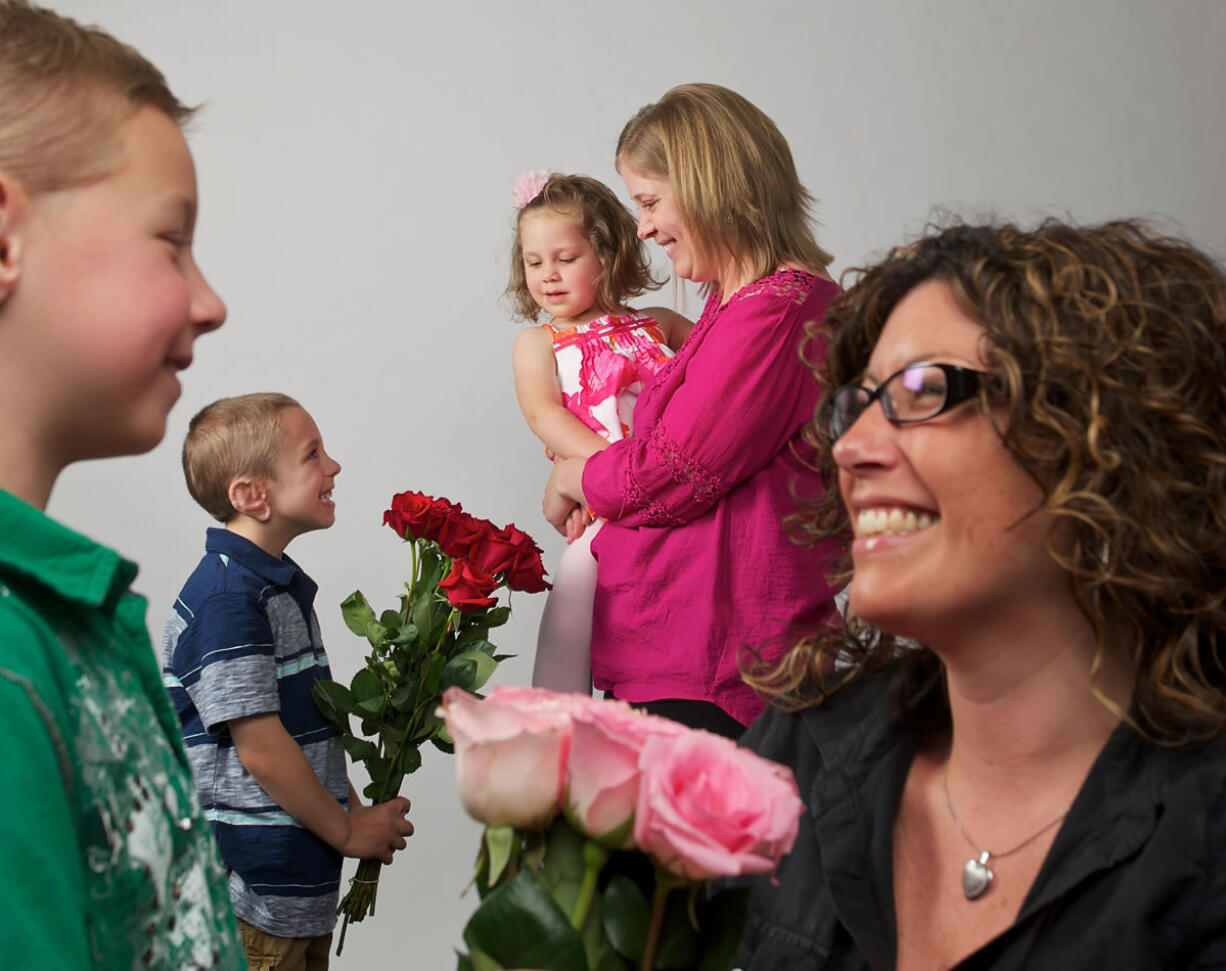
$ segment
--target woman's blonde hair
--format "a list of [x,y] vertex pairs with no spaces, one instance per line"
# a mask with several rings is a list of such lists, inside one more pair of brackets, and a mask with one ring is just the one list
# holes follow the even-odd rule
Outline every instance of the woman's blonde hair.
[[161,72],[133,48],[100,31],[21,0],[0,0],[0,170],[15,179],[29,195],[84,183],[107,174],[115,163],[118,127],[136,110],[147,105],[160,111],[182,126],[193,112],[173,96]]
[[[1044,492],[1043,509],[1072,544],[1048,542],[1049,555],[1066,571],[1073,596],[1096,633],[1099,651],[1126,649],[1135,669],[1132,718],[1143,731],[1169,745],[1226,733],[1226,279],[1220,266],[1190,245],[1131,220],[1083,228],[1049,220],[1030,232],[1011,225],[935,229],[869,268],[827,307],[824,324],[810,329],[814,347],[828,339],[825,361],[816,370],[825,392],[805,438],[816,450],[827,492],[789,523],[811,541],[851,535],[825,417],[834,389],[859,380],[888,317],[906,294],[925,280],[945,280],[962,310],[982,325],[994,400],[1008,409],[997,425],[1003,444]],[[748,673],[753,684],[788,708],[820,701],[849,679],[832,673],[836,654],[851,662],[850,677],[902,663],[902,691],[914,699],[941,674],[940,662],[931,651],[902,649],[894,638],[849,616],[846,631],[820,633],[800,644],[776,665],[760,664]],[[927,691],[929,719],[949,718],[942,691]],[[841,581],[852,577],[849,554],[838,567]]]
[[527,284],[519,227],[525,217],[547,210],[573,216],[580,222],[583,234],[596,255],[600,269],[595,282],[597,307],[605,313],[622,306],[629,298],[660,287],[663,283],[652,275],[650,259],[637,233],[636,221],[607,186],[595,179],[585,176],[554,173],[550,175],[540,192],[519,211],[516,220],[509,281],[505,293],[512,303],[514,315],[519,319],[536,321],[542,311],[532,296]]
[[282,432],[281,416],[286,409],[302,406],[294,399],[279,392],[249,394],[220,399],[204,407],[191,419],[182,452],[182,463],[188,490],[197,503],[216,520],[225,524],[237,514],[229,498],[230,485],[236,478],[244,476],[266,479],[273,478]]
[[815,200],[799,180],[789,146],[773,121],[744,97],[717,84],[697,83],[678,86],[668,91],[658,102],[645,106],[626,124],[619,138],[615,156],[619,170],[625,163],[644,176],[668,180],[681,218],[693,232],[705,256],[714,260],[733,259],[758,279],[787,264],[821,274],[834,258],[816,243],[810,223]]

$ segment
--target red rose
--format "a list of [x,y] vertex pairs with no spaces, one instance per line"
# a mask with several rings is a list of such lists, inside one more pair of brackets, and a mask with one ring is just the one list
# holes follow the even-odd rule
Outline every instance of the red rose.
[[450,574],[438,583],[439,590],[443,590],[452,606],[464,613],[472,613],[492,607],[497,601],[488,595],[498,586],[496,580],[490,575],[474,570],[468,562],[462,559],[455,559]]
[[529,535],[520,530],[512,523],[497,532],[498,539],[513,547],[515,553],[505,567],[505,581],[509,589],[530,593],[551,589],[551,585],[544,580],[545,572],[541,558],[542,550]]
[[510,590],[534,593],[550,589],[552,585],[544,580],[545,571],[540,552],[521,548],[514,562],[506,572],[505,581]]
[[508,530],[514,530],[514,526],[496,530],[491,528],[483,542],[474,546],[470,551],[467,558],[474,567],[482,572],[492,575],[503,573],[513,565],[520,552],[520,543]]
[[404,538],[409,540],[420,539],[432,540],[436,538],[438,529],[444,520],[451,505],[446,499],[438,500],[419,492],[405,492],[393,496],[392,505],[384,514],[383,522]]
[[498,532],[508,542],[526,551],[533,551],[540,553],[541,549],[530,536],[511,523]]
[[551,584],[544,580],[545,570],[539,554],[535,554],[530,558],[525,558],[512,567],[506,575],[506,584],[512,590],[528,593],[534,593],[552,589]]
[[448,516],[439,529],[437,538],[440,548],[444,554],[454,559],[467,558],[472,550],[479,546],[492,528],[488,521],[472,516],[455,507],[453,514]]

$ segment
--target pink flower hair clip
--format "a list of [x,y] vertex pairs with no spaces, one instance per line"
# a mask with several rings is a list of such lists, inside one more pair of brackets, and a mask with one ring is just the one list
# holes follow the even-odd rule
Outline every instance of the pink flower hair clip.
[[548,172],[544,170],[538,170],[525,173],[517,177],[512,190],[513,201],[516,208],[522,210],[540,194],[549,178]]

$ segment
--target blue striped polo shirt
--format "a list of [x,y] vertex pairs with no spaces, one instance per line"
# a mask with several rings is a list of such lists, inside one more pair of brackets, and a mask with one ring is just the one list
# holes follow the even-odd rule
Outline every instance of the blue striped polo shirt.
[[347,808],[348,788],[344,751],[339,735],[321,716],[310,694],[314,681],[332,678],[313,605],[318,586],[288,557],[277,559],[246,539],[222,528],[207,530],[206,553],[182,589],[169,616],[163,640],[163,679],[179,716],[205,816],[213,824],[223,861],[230,870],[230,894],[236,916],[261,930],[282,937],[307,937],[330,933],[335,925],[342,857],[280,808],[243,767],[226,726],[229,720],[278,711],[286,729],[299,745],[328,792]]

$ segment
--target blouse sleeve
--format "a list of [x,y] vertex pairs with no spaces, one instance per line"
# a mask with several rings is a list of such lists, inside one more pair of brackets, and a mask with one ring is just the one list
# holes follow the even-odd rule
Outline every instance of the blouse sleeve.
[[589,506],[601,517],[626,526],[675,526],[698,518],[735,487],[763,468],[784,448],[812,413],[817,391],[813,374],[800,358],[800,342],[814,301],[797,302],[793,294],[766,292],[745,297],[728,306],[688,362],[684,376],[665,405],[655,426],[638,436],[616,442],[586,461],[582,487]]

